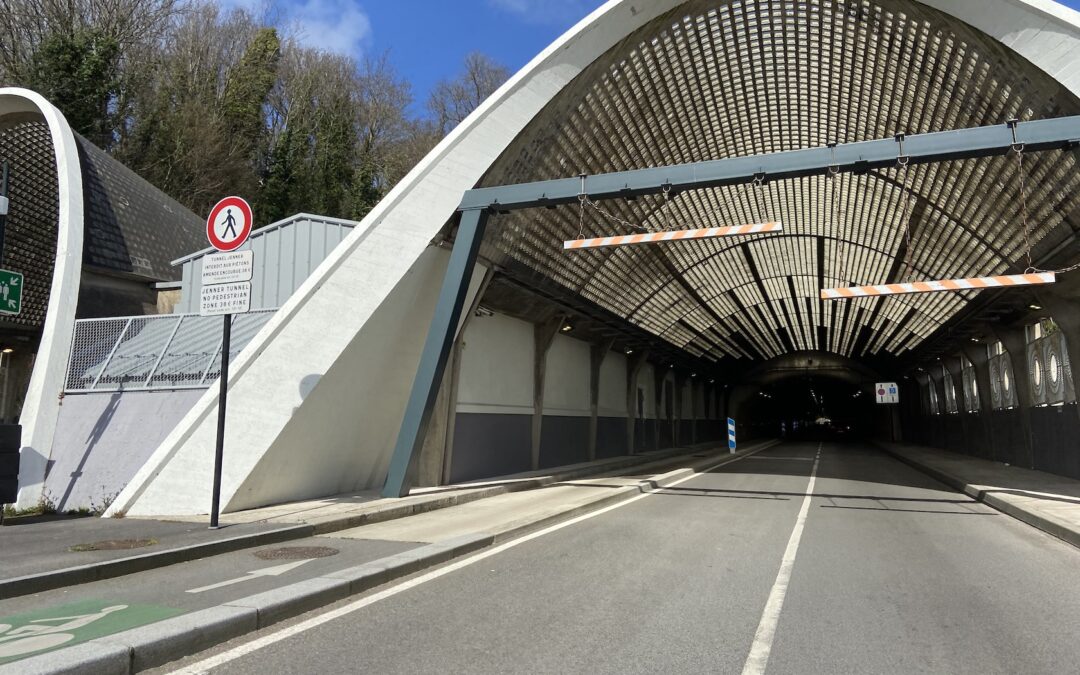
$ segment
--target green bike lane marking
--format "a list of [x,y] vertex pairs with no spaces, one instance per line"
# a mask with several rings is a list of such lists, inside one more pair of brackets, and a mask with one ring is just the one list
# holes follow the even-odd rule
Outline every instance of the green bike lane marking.
[[37,611],[18,614],[0,618],[0,665],[52,650],[77,644],[182,614],[187,611],[167,607],[96,600],[88,600]]

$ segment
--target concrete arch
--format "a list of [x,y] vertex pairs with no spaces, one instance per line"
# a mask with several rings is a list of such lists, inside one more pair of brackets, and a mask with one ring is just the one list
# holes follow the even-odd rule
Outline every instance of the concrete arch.
[[[378,205],[294,295],[237,360],[230,389],[230,425],[227,432],[223,496],[226,511],[377,486],[383,481],[446,257],[443,251],[429,246],[451,218],[463,192],[478,184],[531,121],[559,96],[583,91],[574,82],[588,67],[639,30],[685,4],[682,0],[612,0],[592,13],[536,57],[453,131]],[[1080,55],[1080,14],[1044,0],[929,0],[925,3],[983,32],[1080,96],[1080,71],[1070,67]],[[136,515],[204,513],[208,508],[217,394],[211,390],[200,400],[111,506],[110,513],[124,511]],[[314,374],[322,377],[305,399],[298,394],[298,383]],[[573,175],[579,167],[567,167],[564,173]]]
[[23,446],[21,450],[20,485],[17,506],[21,508],[32,507],[41,499],[47,460],[50,452],[60,403],[58,392],[62,391],[70,349],[81,275],[84,212],[82,175],[75,136],[63,115],[41,95],[22,88],[0,88],[0,115],[23,112],[42,115],[49,127],[55,152],[59,194],[58,225],[54,272],[51,285],[43,334],[22,412]]

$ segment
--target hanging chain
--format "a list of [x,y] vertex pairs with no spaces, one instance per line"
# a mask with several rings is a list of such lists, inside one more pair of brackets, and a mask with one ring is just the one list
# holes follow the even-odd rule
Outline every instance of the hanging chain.
[[[654,231],[643,225],[626,220],[606,210],[588,197],[584,189],[585,177],[583,173],[580,177],[582,182],[581,191],[578,196],[579,202],[579,228],[578,239],[584,239],[584,220],[586,207],[590,208],[603,218],[609,221],[634,231],[645,232]],[[743,194],[750,184],[744,184],[725,202],[721,206],[719,211],[723,212],[730,206]],[[670,199],[671,185],[664,185],[663,192],[666,205]],[[660,229],[674,230],[672,220],[668,218],[666,227]]]
[[[832,228],[836,242],[842,241],[843,237],[839,236],[839,217],[840,211],[839,204],[838,185],[840,177],[840,172],[838,167],[834,165],[829,165],[827,177],[829,180],[830,197],[832,209]],[[838,251],[839,255],[835,256],[834,260],[836,268],[837,281],[843,283],[854,283],[848,281],[845,272],[845,259],[844,252]]]
[[1011,149],[1016,154],[1017,160],[1019,179],[1019,187],[1021,202],[1022,223],[1026,253],[1027,267],[1024,273],[1034,271],[1034,267],[1032,257],[1032,247],[1029,228],[1024,168],[1023,159],[1024,145],[1021,143],[1014,143]]
[[762,199],[762,194],[765,180],[763,175],[756,175],[753,180],[755,203],[755,207],[758,211],[756,220],[758,224],[767,222],[766,213]]
[[1016,154],[1019,178],[1019,185],[1023,231],[1027,266],[1024,273],[1044,273],[1051,272],[1057,274],[1067,273],[1080,269],[1080,262],[1063,268],[1051,270],[1042,269],[1035,266],[1033,260],[1033,250],[1028,215],[1025,172],[1023,158],[1025,148],[1024,143],[1016,142],[1015,121],[1009,125],[1013,128],[1013,136],[1014,142],[1010,150]]
[[913,264],[912,260],[913,250],[911,236],[910,213],[911,192],[908,171],[908,158],[902,155],[898,160],[898,166],[902,172],[902,190],[901,197],[903,201],[902,222],[904,229],[905,253],[900,275],[898,281],[903,282],[911,278],[913,270]]

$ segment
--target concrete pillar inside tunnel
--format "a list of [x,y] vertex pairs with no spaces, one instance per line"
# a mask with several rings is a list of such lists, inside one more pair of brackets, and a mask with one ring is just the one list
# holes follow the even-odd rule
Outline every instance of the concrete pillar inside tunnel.
[[597,452],[599,408],[600,374],[602,365],[613,344],[613,340],[607,340],[601,343],[591,345],[590,352],[590,418],[588,448],[588,458],[591,462],[596,459]]
[[643,352],[632,356],[627,362],[626,398],[627,418],[627,455],[635,454],[637,430],[640,430],[642,435],[644,434],[644,408],[639,399],[639,377],[642,367],[646,363],[647,353]]
[[1034,468],[1034,452],[1030,409],[1033,403],[1031,388],[1031,377],[1026,348],[1027,344],[1025,329],[1021,327],[994,327],[993,332],[1009,354],[1013,375],[1012,383],[1016,392],[1022,428],[1023,452],[1023,465],[1029,468]]
[[993,433],[991,421],[992,409],[992,393],[989,366],[989,356],[987,347],[983,344],[966,344],[960,349],[974,368],[979,406],[979,417],[983,428],[984,442],[987,452],[988,458],[992,460],[996,459],[995,437]]
[[972,441],[973,437],[970,416],[967,410],[963,392],[963,384],[962,361],[960,356],[950,356],[942,359],[942,363],[951,378],[954,398],[963,436],[963,449],[967,454],[978,450]]
[[534,325],[534,410],[532,418],[531,439],[531,470],[538,470],[540,466],[541,433],[543,418],[547,353],[559,329],[564,321],[564,317],[560,315],[543,323]]

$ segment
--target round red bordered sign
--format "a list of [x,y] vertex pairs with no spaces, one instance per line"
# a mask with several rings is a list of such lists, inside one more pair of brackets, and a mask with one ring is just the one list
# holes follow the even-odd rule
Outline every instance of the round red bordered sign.
[[237,196],[229,196],[219,201],[212,209],[207,220],[207,237],[212,246],[220,251],[231,251],[237,249],[246,241],[252,230],[253,218],[251,207],[246,200]]

